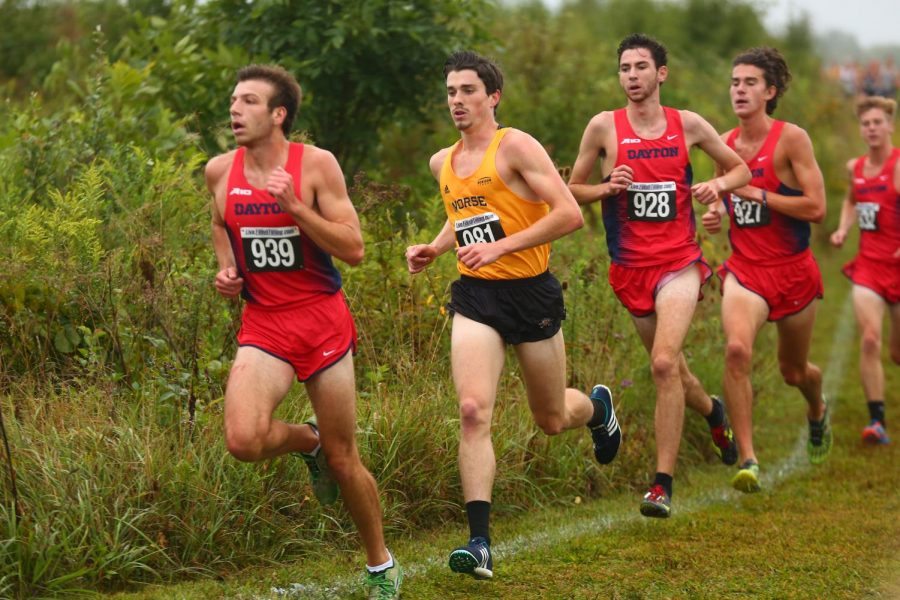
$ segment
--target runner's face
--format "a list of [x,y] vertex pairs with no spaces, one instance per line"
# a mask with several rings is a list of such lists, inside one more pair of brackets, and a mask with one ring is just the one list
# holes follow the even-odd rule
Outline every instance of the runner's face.
[[266,139],[271,135],[274,128],[280,128],[280,120],[276,122],[276,117],[284,112],[284,107],[277,107],[273,110],[268,109],[268,101],[275,91],[274,87],[271,83],[261,80],[248,80],[237,83],[232,95],[230,110],[232,132],[238,145],[248,146],[259,140]]
[[493,109],[499,101],[500,91],[487,95],[484,83],[473,69],[448,72],[446,83],[448,104],[453,121],[458,130],[463,131],[484,120],[493,118]]
[[651,96],[657,91],[659,86],[667,78],[667,67],[656,68],[652,55],[648,49],[638,48],[626,50],[622,53],[619,63],[619,74],[620,84],[631,102],[640,102]]
[[730,90],[730,95],[733,110],[738,117],[747,117],[761,111],[765,112],[767,101],[774,97],[776,90],[775,86],[770,86],[766,84],[764,71],[757,66],[745,64],[740,64],[733,67]]
[[859,118],[861,135],[869,147],[880,147],[889,144],[894,130],[893,121],[890,119],[885,111],[879,108],[872,108],[861,114]]

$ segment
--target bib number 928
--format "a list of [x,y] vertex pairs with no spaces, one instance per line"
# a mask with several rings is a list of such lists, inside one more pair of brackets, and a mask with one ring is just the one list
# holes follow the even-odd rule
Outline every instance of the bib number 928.
[[466,246],[478,243],[490,243],[506,237],[500,222],[499,216],[491,212],[480,214],[454,222],[454,228],[457,242],[460,247]]
[[676,216],[676,182],[657,182],[655,183],[633,183],[627,188],[628,206],[628,219],[635,221],[664,222],[674,220]]
[[299,227],[294,226],[286,227],[247,227],[241,228],[242,249],[244,253],[245,263],[250,272],[274,272],[299,270],[303,268],[303,259],[300,244],[300,236]]

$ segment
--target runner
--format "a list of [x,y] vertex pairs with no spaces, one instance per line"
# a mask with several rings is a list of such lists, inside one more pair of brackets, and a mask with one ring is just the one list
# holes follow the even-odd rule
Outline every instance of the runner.
[[[348,197],[341,169],[331,153],[312,146],[290,143],[287,138],[300,103],[301,89],[292,75],[278,66],[252,65],[239,70],[230,108],[231,127],[239,148],[213,158],[206,167],[206,183],[212,195],[212,238],[219,269],[214,282],[218,292],[229,299],[241,296],[246,300],[238,340],[239,346],[227,383],[224,410],[226,446],[238,460],[256,462],[289,453],[299,453],[311,471],[315,495],[324,505],[335,501],[339,490],[359,532],[367,555],[366,585],[369,599],[398,598],[403,572],[384,544],[381,509],[375,481],[360,460],[356,443],[355,383],[352,356],[356,349],[356,329],[341,289],[341,276],[332,263],[332,255],[353,266],[362,261],[364,250],[358,217]],[[316,418],[299,425],[272,419],[275,409],[287,395],[295,378],[304,383]]]
[[502,95],[503,77],[498,65],[472,52],[456,52],[445,61],[444,72],[450,113],[462,139],[432,156],[429,164],[438,183],[448,219],[432,243],[409,246],[406,253],[410,274],[420,273],[439,256],[455,248],[460,279],[452,284],[449,308],[452,315],[451,368],[459,403],[461,427],[459,450],[459,464],[470,534],[468,543],[449,554],[450,569],[482,579],[493,577],[489,520],[496,463],[491,438],[491,424],[497,389],[504,362],[506,345],[513,345],[525,384],[529,406],[538,426],[549,436],[586,425],[591,429],[596,460],[607,465],[616,455],[621,438],[608,387],[597,384],[590,396],[566,386],[566,361],[561,322],[566,317],[561,286],[548,269],[550,242],[582,226],[582,214],[543,147],[531,136],[519,130],[498,125],[495,112]]
[[751,167],[752,181],[711,205],[702,222],[709,233],[719,232],[726,211],[729,218],[729,235],[733,252],[717,273],[723,282],[722,320],[726,338],[724,388],[739,453],[740,467],[731,484],[738,490],[749,493],[760,491],[759,466],[753,445],[752,424],[753,393],[751,384],[752,354],[756,337],[767,320],[776,323],[778,334],[778,362],[784,382],[799,389],[806,401],[809,427],[808,459],[816,465],[826,460],[832,444],[820,369],[808,361],[816,310],[815,300],[823,295],[822,279],[817,264],[809,248],[810,222],[820,223],[824,219],[826,207],[824,182],[808,134],[796,125],[776,120],[771,117],[792,76],[782,55],[773,48],[763,47],[748,49],[734,58],[730,90],[732,106],[740,125],[721,137]]
[[870,423],[862,432],[863,441],[873,444],[887,444],[891,442],[886,430],[884,373],[881,359],[882,327],[885,311],[890,315],[890,356],[894,363],[900,364],[900,150],[892,145],[896,100],[870,96],[857,101],[857,114],[863,139],[869,148],[866,154],[847,163],[850,185],[843,202],[839,227],[831,236],[832,245],[842,246],[856,217],[860,230],[860,247],[858,255],[844,266],[843,272],[854,284],[852,290],[855,312],[861,335],[860,360],[860,376],[870,415]]
[[[657,445],[657,472],[640,505],[643,516],[668,518],[676,460],[682,433],[685,404],[706,417],[717,453],[725,464],[734,464],[737,454],[721,400],[708,395],[688,367],[681,349],[704,283],[712,274],[695,239],[696,228],[691,196],[706,205],[716,200],[718,194],[747,184],[751,174],[738,156],[721,141],[712,127],[696,113],[661,106],[660,87],[668,77],[667,52],[663,45],[644,34],[631,34],[618,45],[619,79],[627,98],[626,108],[594,115],[585,130],[568,187],[581,205],[602,200],[604,225],[611,262],[609,280],[617,296],[630,313],[639,336],[649,354],[656,391],[655,429]],[[728,172],[723,176],[693,185],[688,150],[697,145]],[[602,183],[587,183],[600,158]]]

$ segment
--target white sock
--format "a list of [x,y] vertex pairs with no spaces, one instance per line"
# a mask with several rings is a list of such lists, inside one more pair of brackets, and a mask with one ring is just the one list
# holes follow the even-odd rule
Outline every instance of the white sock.
[[369,573],[376,573],[384,571],[394,566],[394,562],[392,554],[388,551],[389,558],[387,562],[377,566],[372,566],[366,565],[366,568]]

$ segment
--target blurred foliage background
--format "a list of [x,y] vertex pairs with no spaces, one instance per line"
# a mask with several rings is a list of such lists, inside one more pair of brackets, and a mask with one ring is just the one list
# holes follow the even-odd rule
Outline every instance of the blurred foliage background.
[[[407,274],[402,254],[409,243],[429,241],[445,220],[426,161],[433,152],[457,139],[444,105],[443,61],[452,49],[473,48],[498,59],[508,80],[498,118],[537,137],[564,173],[576,156],[581,134],[592,114],[624,105],[616,76],[616,45],[627,33],[644,30],[669,46],[671,75],[662,92],[663,103],[699,112],[721,131],[734,126],[728,96],[731,57],[744,48],[767,43],[783,50],[795,78],[776,115],[808,129],[828,185],[830,213],[820,239],[835,226],[848,157],[862,152],[849,99],[826,77],[808,23],[800,19],[778,37],[765,30],[757,3],[743,0],[571,0],[553,12],[537,1],[506,5],[483,0],[84,0],[3,0],[0,4],[0,240],[0,409],[10,452],[3,451],[0,491],[0,596],[25,598],[229,573],[242,567],[300,557],[322,541],[353,548],[354,530],[342,507],[321,509],[311,502],[303,467],[290,457],[249,466],[228,457],[221,439],[221,403],[241,307],[216,296],[203,166],[208,158],[231,147],[227,105],[237,69],[251,62],[278,62],[295,73],[305,92],[295,134],[334,152],[343,165],[367,240],[367,259],[358,269],[344,269],[347,293],[361,332],[358,369],[360,446],[381,487],[389,536],[462,517],[455,454],[457,419],[448,359],[449,325],[442,307],[456,267],[448,258],[413,280]],[[593,225],[555,244],[552,267],[567,288],[570,384],[585,388],[605,380],[617,390],[632,440],[652,439],[649,369],[626,316],[606,285],[607,255],[593,206],[586,209]],[[645,484],[651,444],[630,443],[612,469],[593,465],[586,435],[547,439],[531,423],[513,363],[502,381],[495,436],[499,466],[496,499],[499,514]],[[717,382],[721,372],[717,294],[709,294],[694,328],[691,359],[703,380]],[[681,458],[685,464],[711,459],[703,423],[690,421]],[[300,385],[280,409],[282,418],[299,419],[309,412]],[[724,238],[702,239],[708,258],[721,261],[727,251]],[[713,167],[697,156],[696,177],[708,177]]]

